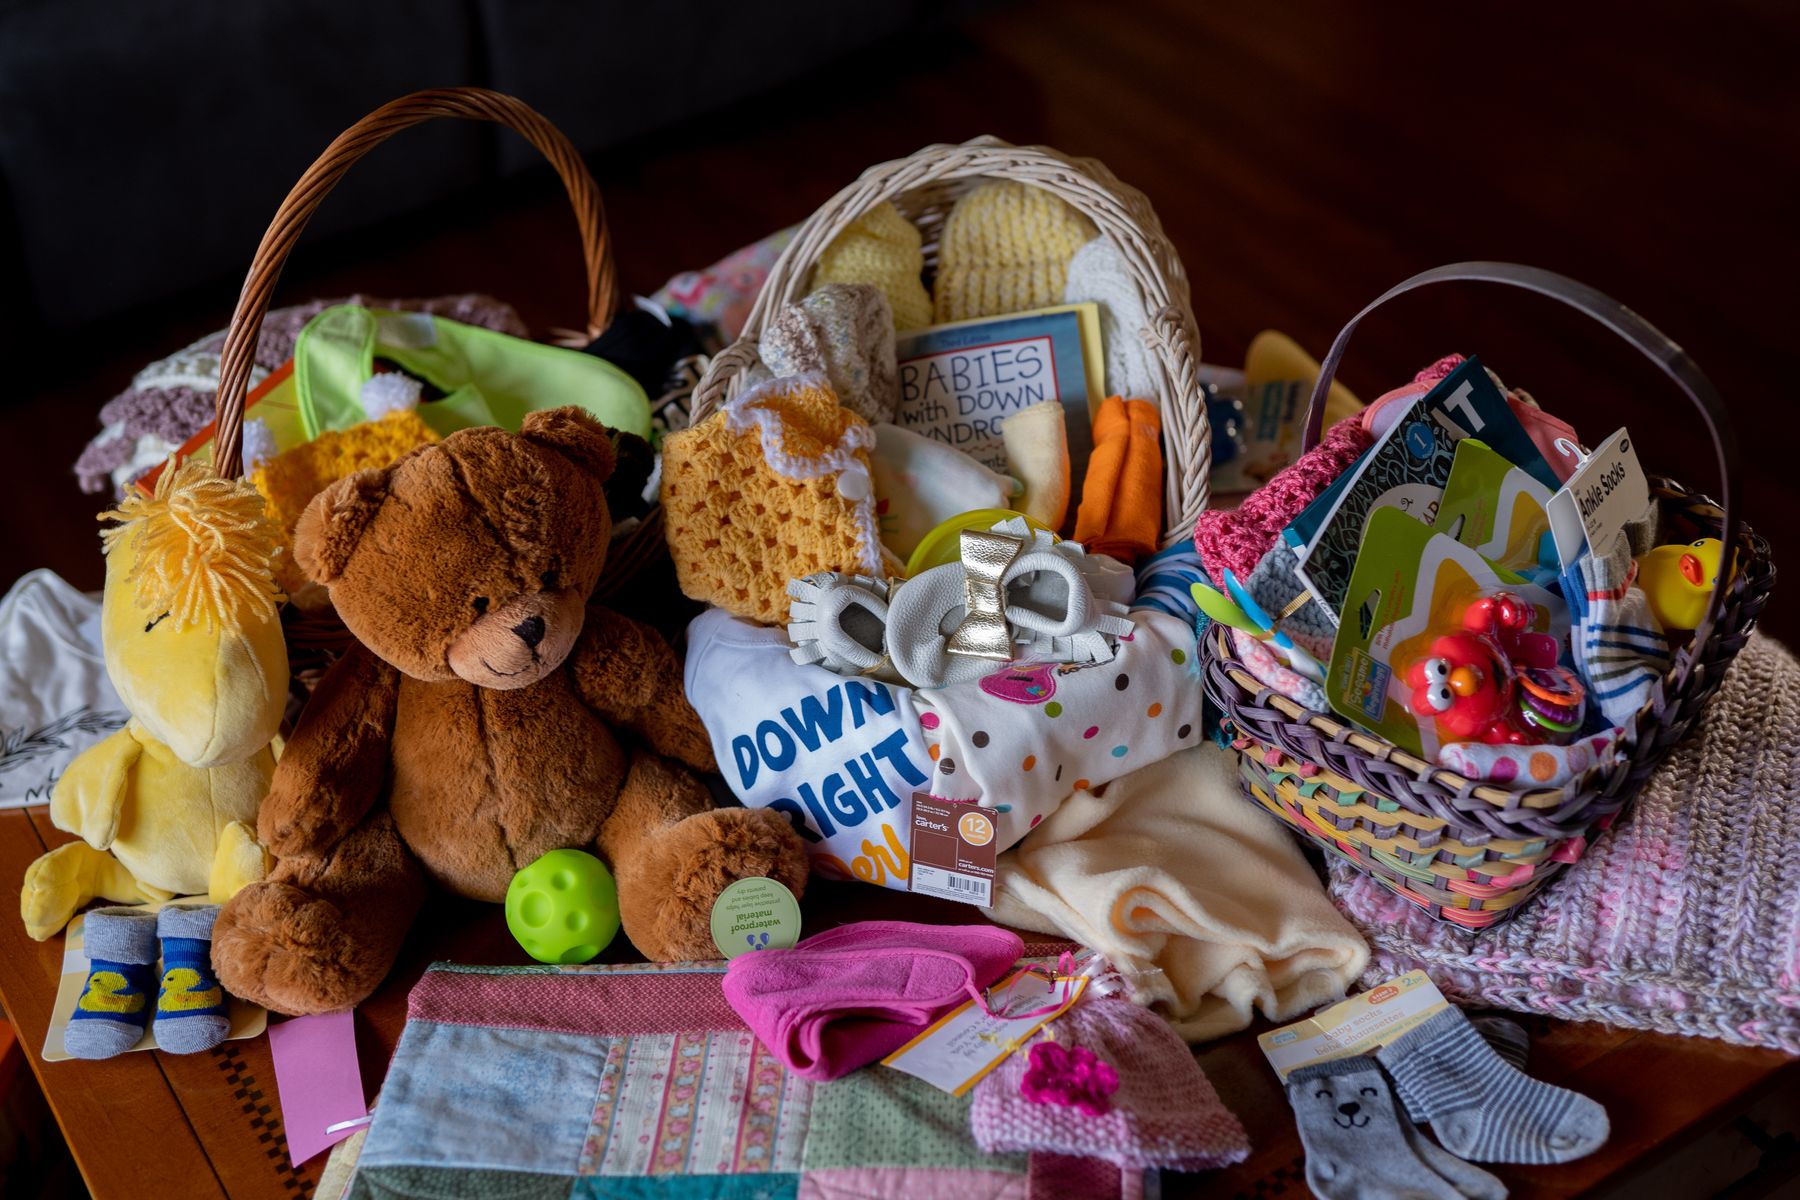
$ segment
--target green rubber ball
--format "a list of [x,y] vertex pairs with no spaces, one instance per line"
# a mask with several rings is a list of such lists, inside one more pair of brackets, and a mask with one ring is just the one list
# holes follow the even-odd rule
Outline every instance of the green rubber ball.
[[508,928],[524,950],[537,961],[553,964],[586,963],[599,955],[610,943],[621,926],[615,880],[606,866],[594,855],[575,849],[551,850],[515,874],[507,890],[504,908]]

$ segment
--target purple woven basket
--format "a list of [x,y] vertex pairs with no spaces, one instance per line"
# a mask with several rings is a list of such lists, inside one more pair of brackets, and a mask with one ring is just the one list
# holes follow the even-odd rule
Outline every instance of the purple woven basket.
[[1664,479],[1652,481],[1665,523],[1682,538],[1719,537],[1733,563],[1728,584],[1715,590],[1704,620],[1623,734],[1621,755],[1552,790],[1513,791],[1469,780],[1329,714],[1308,710],[1261,683],[1235,654],[1222,626],[1210,626],[1199,641],[1207,695],[1220,707],[1245,763],[1240,773],[1245,794],[1319,844],[1445,920],[1468,928],[1488,924],[1516,909],[1577,855],[1590,834],[1612,823],[1672,748],[1691,729],[1750,633],[1773,587],[1775,574],[1768,543],[1739,522],[1734,483],[1737,449],[1718,393],[1682,350],[1633,312],[1590,287],[1552,273],[1514,264],[1472,262],[1434,268],[1391,288],[1351,320],[1335,339],[1313,391],[1305,447],[1318,443],[1327,392],[1351,336],[1362,319],[1397,295],[1438,282],[1471,281],[1508,284],[1558,300],[1595,319],[1654,361],[1695,405],[1711,437],[1721,478],[1721,504]]

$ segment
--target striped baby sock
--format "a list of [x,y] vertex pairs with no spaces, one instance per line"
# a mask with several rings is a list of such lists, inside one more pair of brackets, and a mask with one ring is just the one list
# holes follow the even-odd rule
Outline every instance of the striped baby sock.
[[1610,1129],[1604,1108],[1585,1096],[1535,1080],[1506,1063],[1459,1009],[1452,1008],[1433,1017],[1378,1052],[1377,1057],[1390,1074],[1408,1109],[1430,1123],[1443,1146],[1458,1156],[1475,1161],[1538,1164],[1560,1163],[1583,1157],[1605,1142]]
[[83,1059],[106,1059],[132,1048],[140,1040],[150,1015],[148,991],[154,979],[154,966],[157,956],[156,915],[131,906],[94,909],[86,914],[84,925],[85,948],[89,959],[89,973],[64,1034],[65,1048],[72,1057]]
[[1620,532],[1608,554],[1590,554],[1564,575],[1563,592],[1569,598],[1572,624],[1571,646],[1589,690],[1589,697],[1611,725],[1627,724],[1649,697],[1652,689],[1670,665],[1669,646],[1642,590],[1635,585],[1637,572],[1626,533]]
[[1529,1035],[1521,1025],[1507,1018],[1495,1016],[1471,1018],[1471,1023],[1486,1041],[1507,1064],[1520,1071],[1525,1069],[1529,1052]]
[[224,994],[212,970],[209,953],[213,927],[219,909],[217,905],[163,908],[155,929],[162,942],[163,972],[157,1004],[156,1036],[159,1048],[174,1053],[191,1053],[212,1048],[224,1040],[230,1025]]
[[[1522,1072],[1527,1062],[1529,1047],[1529,1036],[1522,1026],[1504,1017],[1485,1016],[1472,1018],[1470,1022],[1483,1038],[1507,1064]],[[1396,1091],[1410,1119],[1417,1123],[1427,1123],[1428,1117],[1414,1106],[1409,1092],[1397,1086]]]

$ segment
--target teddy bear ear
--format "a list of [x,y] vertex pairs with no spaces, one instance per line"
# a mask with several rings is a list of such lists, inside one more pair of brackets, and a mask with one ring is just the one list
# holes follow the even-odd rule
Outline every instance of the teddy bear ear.
[[299,564],[315,582],[328,585],[339,578],[359,542],[388,494],[389,470],[365,469],[337,481],[313,498],[297,523],[294,538],[294,554]]
[[556,452],[603,484],[612,476],[616,462],[612,438],[608,429],[577,406],[568,406],[555,409],[535,411],[527,414],[522,421],[520,435],[527,442]]

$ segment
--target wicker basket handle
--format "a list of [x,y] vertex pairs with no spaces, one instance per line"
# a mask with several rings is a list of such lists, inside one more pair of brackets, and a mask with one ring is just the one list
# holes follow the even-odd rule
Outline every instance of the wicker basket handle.
[[1142,298],[1149,326],[1138,333],[1150,353],[1151,370],[1163,376],[1165,546],[1190,538],[1199,513],[1208,507],[1212,436],[1198,375],[1199,339],[1185,271],[1147,199],[1095,160],[1069,157],[1046,147],[1013,145],[987,135],[958,145],[930,145],[908,156],[871,167],[808,217],[774,264],[737,340],[714,357],[693,395],[692,420],[698,424],[738,391],[743,375],[758,362],[759,337],[782,307],[802,297],[819,258],[843,229],[880,204],[929,185],[979,178],[1018,180],[1049,191],[1086,216],[1119,247]]
[[[1633,311],[1598,290],[1561,275],[1525,265],[1496,262],[1462,262],[1430,269],[1399,283],[1362,309],[1337,335],[1323,363],[1311,399],[1304,444],[1308,450],[1319,442],[1326,398],[1338,365],[1359,322],[1391,299],[1418,288],[1442,282],[1491,282],[1517,287],[1554,299],[1594,319],[1626,341],[1667,374],[1700,413],[1714,448],[1720,480],[1723,542],[1729,564],[1738,547],[1739,519],[1735,478],[1739,452],[1726,410],[1716,389],[1682,348]],[[1705,617],[1694,634],[1694,647],[1706,646],[1728,590],[1723,582],[1712,591]]]
[[486,89],[458,87],[419,91],[379,107],[338,136],[307,169],[279,207],[254,256],[232,316],[221,355],[214,442],[216,470],[225,478],[235,477],[241,469],[241,423],[254,350],[279,274],[309,220],[330,191],[362,156],[401,130],[443,116],[496,122],[521,134],[549,160],[565,186],[579,225],[587,282],[587,333],[596,337],[610,321],[616,301],[616,276],[599,189],[575,147],[546,118],[515,97]]

